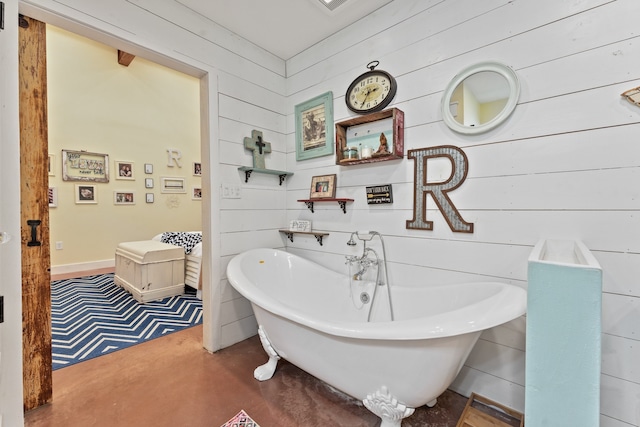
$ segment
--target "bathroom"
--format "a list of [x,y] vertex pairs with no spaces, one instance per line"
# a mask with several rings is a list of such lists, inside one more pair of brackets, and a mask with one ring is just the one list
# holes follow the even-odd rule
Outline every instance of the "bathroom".
[[[216,312],[205,325],[204,346],[215,351],[258,333],[249,303],[232,290],[224,274],[228,261],[238,253],[256,247],[281,248],[334,269],[344,269],[350,233],[356,230],[376,230],[384,235],[389,264],[389,282],[412,286],[495,280],[527,288],[527,258],[540,238],[581,240],[593,253],[603,269],[602,320],[602,359],[600,423],[603,427],[640,426],[640,375],[634,366],[640,355],[638,343],[640,228],[636,223],[640,206],[637,182],[640,162],[634,136],[640,129],[640,109],[619,95],[640,85],[637,63],[640,51],[635,19],[640,7],[634,0],[604,1],[393,1],[368,17],[286,61],[246,47],[230,53],[182,29],[124,1],[107,12],[92,4],[76,5],[76,11],[66,9],[65,2],[37,1],[27,2],[98,29],[201,68],[215,78],[206,79],[210,94],[211,150],[203,149],[203,160],[212,194],[205,229],[213,242],[206,274],[211,286],[204,294]],[[334,123],[354,117],[343,102],[347,87],[374,60],[397,80],[398,88],[390,107],[404,111],[404,158],[350,166],[336,165],[334,154],[296,161],[295,106],[331,90]],[[467,66],[488,60],[504,63],[516,72],[521,88],[517,106],[504,123],[487,132],[471,136],[452,131],[442,120],[441,103],[443,92],[455,75]],[[525,380],[525,318],[485,331],[450,389],[467,396],[474,391],[520,411],[524,410]],[[463,183],[448,195],[462,218],[473,225],[473,233],[453,231],[431,199],[427,199],[426,218],[433,223],[433,230],[406,229],[414,213],[414,160],[407,159],[407,150],[445,145],[458,146],[467,156],[468,173]],[[244,149],[243,140],[254,128],[263,132],[273,151],[266,156],[266,168],[293,172],[281,186],[273,176],[255,174],[246,182],[238,167],[251,165],[251,153]],[[343,211],[337,203],[315,203],[313,212],[299,199],[308,199],[313,176],[336,174],[335,197],[351,199]],[[321,246],[313,236],[295,235],[292,242],[280,231],[293,220],[311,220],[313,229],[326,232]],[[180,9],[152,11],[172,22],[187,21],[196,28],[207,26],[192,11]],[[393,203],[367,205],[365,187],[392,185]],[[429,166],[430,182],[449,178],[451,163],[437,159]],[[224,183],[240,188],[240,198],[218,198],[218,190]],[[122,27],[131,30],[143,26],[148,35],[123,35]],[[252,64],[245,67],[234,65],[239,56]],[[131,12],[138,20],[117,21]]]

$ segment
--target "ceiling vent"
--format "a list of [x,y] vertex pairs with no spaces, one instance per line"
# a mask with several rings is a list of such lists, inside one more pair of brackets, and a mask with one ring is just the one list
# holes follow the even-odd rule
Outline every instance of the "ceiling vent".
[[327,8],[332,11],[334,10],[348,1],[349,0],[318,0],[319,2]]

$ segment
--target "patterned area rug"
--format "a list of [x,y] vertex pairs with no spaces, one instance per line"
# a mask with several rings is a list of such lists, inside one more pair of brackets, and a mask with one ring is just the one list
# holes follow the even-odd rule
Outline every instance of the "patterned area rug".
[[242,410],[228,421],[220,427],[261,427],[257,423],[250,418],[244,410]]
[[87,360],[202,323],[202,304],[193,293],[170,297],[157,301],[140,304],[126,291],[115,284],[113,279],[114,273],[72,279],[53,281],[51,285],[52,303],[52,349],[54,370]]

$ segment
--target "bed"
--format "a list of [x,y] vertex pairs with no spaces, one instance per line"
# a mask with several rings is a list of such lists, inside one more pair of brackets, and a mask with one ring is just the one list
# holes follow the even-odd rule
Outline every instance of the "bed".
[[183,247],[185,251],[185,285],[186,285],[196,290],[196,294],[199,299],[202,299],[202,286],[201,273],[202,251],[202,232],[198,231],[193,231],[189,232],[166,232],[156,235],[151,239],[161,242]]

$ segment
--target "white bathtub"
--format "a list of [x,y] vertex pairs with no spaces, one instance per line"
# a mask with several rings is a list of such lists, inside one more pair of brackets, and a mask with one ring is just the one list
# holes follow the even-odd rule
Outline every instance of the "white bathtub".
[[[502,283],[488,282],[414,288],[391,286],[395,321],[366,322],[367,312],[357,307],[350,295],[350,278],[297,256],[276,249],[255,249],[239,254],[231,260],[227,269],[227,277],[234,288],[251,302],[259,327],[260,337],[270,360],[253,373],[259,381],[271,378],[281,357],[345,393],[364,402],[367,408],[382,418],[382,426],[400,426],[401,419],[412,414],[415,408],[427,404],[433,406],[437,397],[451,385],[483,330],[502,324],[523,315],[526,309],[526,292],[518,287]],[[378,291],[378,298],[387,293]]]

